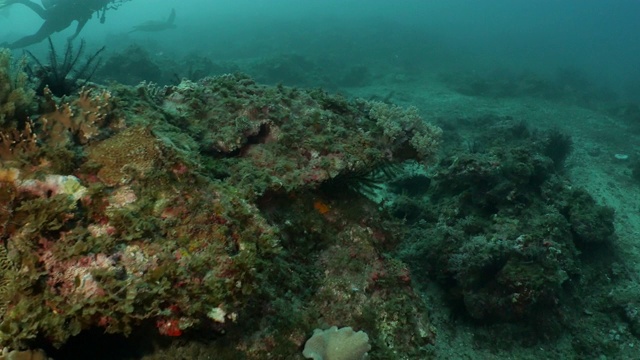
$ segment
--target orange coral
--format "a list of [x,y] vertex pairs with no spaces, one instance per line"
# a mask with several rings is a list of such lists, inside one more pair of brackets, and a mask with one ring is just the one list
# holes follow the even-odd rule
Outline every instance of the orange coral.
[[314,207],[317,212],[323,215],[329,212],[330,210],[330,206],[320,200],[316,200],[314,203]]

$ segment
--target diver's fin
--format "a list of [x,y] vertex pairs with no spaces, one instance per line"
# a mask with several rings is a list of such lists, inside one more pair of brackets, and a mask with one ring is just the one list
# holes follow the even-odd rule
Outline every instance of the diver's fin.
[[166,22],[168,23],[166,24],[173,24],[175,20],[176,15],[175,10],[176,9],[172,9],[172,10]]
[[4,8],[8,7],[14,3],[15,2],[13,2],[6,0],[0,0],[0,9],[4,9]]
[[175,9],[172,10],[167,20],[163,21],[153,21],[155,20],[145,22],[141,24],[135,26],[127,33],[132,33],[137,31],[150,32],[154,32],[161,31],[169,29],[172,29],[176,27],[174,23],[175,19]]

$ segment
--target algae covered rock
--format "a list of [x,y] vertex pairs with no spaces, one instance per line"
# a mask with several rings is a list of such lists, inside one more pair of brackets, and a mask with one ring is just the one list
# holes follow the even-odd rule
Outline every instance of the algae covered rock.
[[[88,327],[99,326],[110,332],[128,333],[137,323],[154,322],[162,334],[177,336],[195,326],[206,326],[203,322],[213,323],[207,316],[213,309],[222,309],[226,315],[215,320],[217,324],[234,321],[242,315],[242,310],[262,287],[258,275],[266,260],[279,252],[277,231],[262,218],[255,207],[240,198],[228,187],[191,176],[181,183],[172,181],[173,173],[158,166],[152,166],[139,159],[149,172],[142,172],[134,156],[128,164],[132,169],[125,182],[101,182],[101,174],[84,173],[80,178],[89,188],[72,187],[68,181],[52,181],[66,178],[49,173],[41,181],[36,174],[24,174],[12,183],[4,182],[4,186],[13,188],[12,202],[13,210],[8,219],[11,224],[7,245],[16,280],[12,286],[14,291],[6,294],[6,310],[0,330],[1,341],[15,343],[43,335],[58,346]],[[131,154],[148,150],[143,143],[130,142],[127,146]]]
[[415,109],[405,109],[380,103],[353,101],[318,90],[311,91],[292,88],[263,86],[242,75],[228,75],[216,78],[206,78],[196,82],[187,81],[166,90],[162,103],[162,111],[170,115],[170,122],[185,131],[200,144],[200,153],[218,159],[213,170],[237,187],[258,194],[281,189],[291,191],[297,188],[315,187],[343,173],[366,171],[384,162],[399,162],[409,159],[432,161],[440,140],[440,129],[422,120]]
[[[0,344],[22,349],[36,343],[61,347],[71,338],[95,329],[122,336],[142,331],[149,340],[160,336],[188,338],[205,335],[225,358],[263,358],[269,354],[297,355],[307,332],[322,325],[312,320],[321,309],[327,319],[342,318],[373,335],[370,342],[384,355],[400,350],[411,353],[432,340],[424,305],[411,288],[406,266],[391,258],[380,259],[379,252],[398,242],[386,227],[378,210],[361,193],[349,200],[339,186],[324,187],[336,178],[373,171],[380,165],[412,159],[428,162],[439,141],[439,129],[422,121],[414,111],[369,104],[314,91],[262,86],[241,75],[228,75],[159,89],[145,83],[139,87],[87,88],[63,103],[44,93],[42,114],[33,117],[34,140],[18,152],[8,149],[11,159],[0,168],[0,224],[7,251],[2,253],[4,276],[1,303]],[[396,118],[403,120],[401,129],[387,129]],[[422,330],[419,337],[408,336],[416,328]],[[287,302],[306,305],[293,308]]]
[[456,152],[442,160],[434,170],[432,185],[423,198],[417,199],[401,196],[394,205],[394,213],[411,221],[403,257],[411,264],[414,275],[423,282],[438,281],[459,307],[460,313],[484,324],[499,322],[514,323],[542,327],[550,333],[558,329],[563,320],[559,314],[563,306],[569,306],[570,290],[592,266],[584,255],[607,250],[613,235],[613,211],[599,204],[587,193],[571,185],[551,158],[545,155],[544,135],[520,131],[518,122],[483,119],[483,131],[474,129],[475,140],[484,151]]

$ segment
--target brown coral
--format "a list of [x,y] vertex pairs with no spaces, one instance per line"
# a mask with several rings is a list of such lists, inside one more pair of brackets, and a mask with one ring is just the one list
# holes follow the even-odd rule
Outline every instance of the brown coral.
[[43,131],[47,133],[56,143],[65,143],[68,135],[75,139],[81,144],[85,144],[94,139],[99,135],[101,129],[103,129],[113,117],[112,111],[113,107],[111,94],[108,90],[96,91],[90,88],[83,88],[79,93],[78,98],[71,102],[67,102],[57,103],[51,91],[47,88],[44,88],[45,106],[52,110],[44,114],[39,118]]
[[8,124],[15,125],[15,117],[24,115],[32,104],[33,99],[35,94],[33,90],[28,87],[28,77],[22,70],[23,66],[22,62],[19,66],[12,66],[11,52],[7,49],[2,49],[0,52],[0,126]]
[[132,172],[144,176],[152,171],[162,157],[160,142],[156,139],[148,128],[137,127],[127,129],[112,137],[90,148],[89,155],[90,160],[101,166],[97,176],[106,184],[112,186],[127,182]]
[[14,350],[10,351],[6,348],[2,349],[2,354],[0,354],[0,360],[48,360],[48,358],[43,350],[22,350],[24,351]]
[[12,160],[21,155],[34,152],[38,150],[37,137],[33,130],[34,127],[32,121],[26,121],[23,129],[19,130],[15,128],[11,128],[4,130],[0,130],[0,160],[7,161]]

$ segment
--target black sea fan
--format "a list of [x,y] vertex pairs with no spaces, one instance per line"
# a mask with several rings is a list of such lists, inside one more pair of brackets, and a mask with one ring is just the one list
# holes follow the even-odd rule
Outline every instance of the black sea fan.
[[573,150],[573,141],[570,135],[564,133],[557,129],[547,131],[545,138],[543,140],[543,153],[553,161],[555,166],[558,170],[562,169],[567,158]]
[[37,92],[41,94],[44,88],[48,87],[54,95],[61,97],[61,96],[70,94],[87,84],[101,63],[99,56],[105,48],[104,46],[81,62],[80,59],[84,52],[85,48],[85,40],[81,41],[78,50],[74,52],[72,43],[68,41],[63,59],[58,59],[58,55],[50,37],[48,39],[50,48],[49,55],[49,64],[45,65],[34,56],[31,52],[27,51],[26,52],[35,64],[35,67],[28,65],[26,69],[29,75],[38,80]]
[[370,197],[375,196],[375,193],[383,188],[385,184],[397,179],[404,169],[401,164],[394,163],[385,161],[374,166],[369,166],[353,171],[346,171],[339,174],[332,179],[322,184],[321,188],[325,193],[344,195],[350,195],[358,194]]

